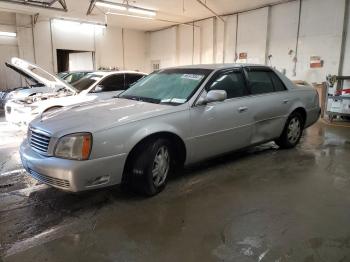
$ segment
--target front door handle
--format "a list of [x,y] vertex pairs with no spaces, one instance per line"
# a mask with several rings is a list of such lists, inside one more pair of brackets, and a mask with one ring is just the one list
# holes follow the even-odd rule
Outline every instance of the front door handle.
[[241,106],[243,107],[239,107],[238,110],[240,113],[247,111],[249,109],[245,106]]
[[283,104],[288,104],[289,100],[288,99],[284,99],[286,100],[283,100]]

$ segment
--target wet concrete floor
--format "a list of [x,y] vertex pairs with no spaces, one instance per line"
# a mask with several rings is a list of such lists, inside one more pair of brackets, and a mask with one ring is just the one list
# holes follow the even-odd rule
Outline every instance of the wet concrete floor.
[[129,193],[124,193],[117,187],[78,194],[65,193],[38,183],[27,176],[20,166],[17,148],[25,132],[0,122],[0,261],[204,261],[301,261],[305,262],[320,261],[350,261],[350,125],[331,126],[321,121],[306,131],[299,146],[291,150],[280,150],[272,143],[222,157],[185,169],[183,173],[172,178],[164,192],[152,198],[145,198]]

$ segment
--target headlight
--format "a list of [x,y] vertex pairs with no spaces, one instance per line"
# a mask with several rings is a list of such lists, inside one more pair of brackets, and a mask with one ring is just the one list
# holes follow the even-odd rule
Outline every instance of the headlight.
[[69,159],[80,160],[86,160],[89,158],[91,150],[92,144],[92,135],[89,133],[77,133],[61,137],[58,141],[55,148],[54,155],[58,157]]

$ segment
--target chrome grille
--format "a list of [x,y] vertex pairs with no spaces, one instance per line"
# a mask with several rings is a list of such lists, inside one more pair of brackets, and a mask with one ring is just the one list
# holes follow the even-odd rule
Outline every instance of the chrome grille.
[[47,153],[50,140],[50,136],[47,135],[41,132],[39,132],[33,129],[29,129],[28,137],[30,142],[31,147],[37,151],[41,153]]
[[52,186],[55,186],[63,188],[69,188],[70,186],[70,182],[67,180],[55,178],[48,176],[40,174],[30,169],[29,168],[29,172],[32,177],[41,182]]

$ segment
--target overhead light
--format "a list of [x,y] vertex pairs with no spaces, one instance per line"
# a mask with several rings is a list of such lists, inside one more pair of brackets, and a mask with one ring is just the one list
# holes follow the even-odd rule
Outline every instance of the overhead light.
[[75,31],[80,30],[84,31],[87,30],[102,29],[106,27],[106,25],[104,24],[92,22],[87,21],[83,22],[73,20],[61,19],[53,19],[54,24],[60,27],[65,30]]
[[113,9],[125,11],[128,9],[126,7],[115,3],[114,3],[98,2],[96,2],[96,5],[100,7],[103,7]]
[[129,7],[128,10],[130,12],[140,14],[152,16],[155,16],[156,14],[156,12],[151,10],[144,9],[132,7]]
[[154,18],[152,17],[148,17],[133,15],[123,13],[107,12],[106,14],[121,16],[123,16],[135,18],[145,19],[150,20],[154,20]]
[[17,34],[14,32],[8,32],[0,31],[0,36],[12,37],[16,37]]

